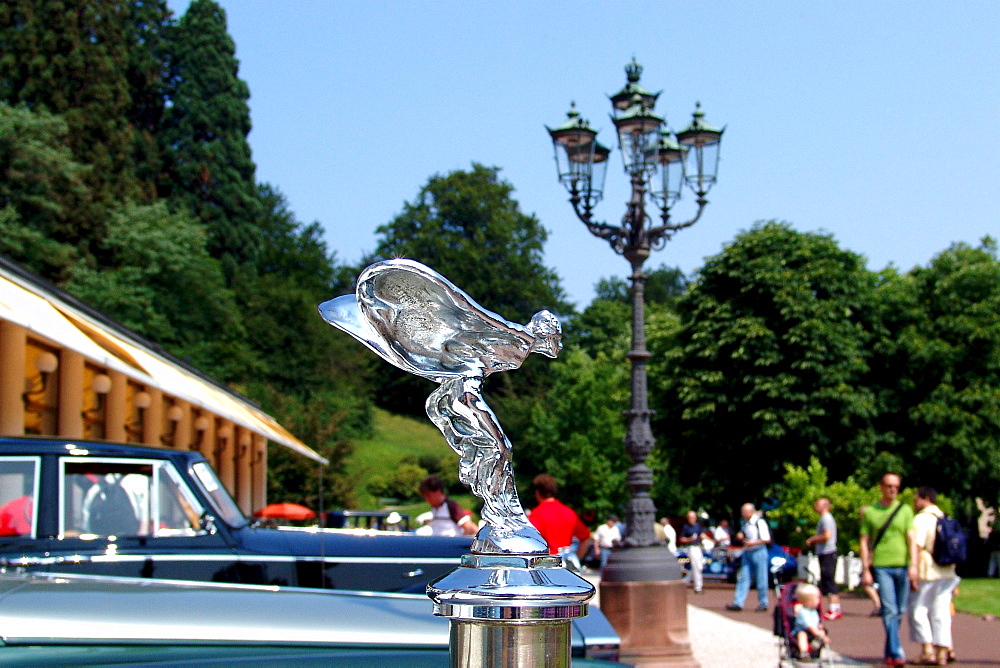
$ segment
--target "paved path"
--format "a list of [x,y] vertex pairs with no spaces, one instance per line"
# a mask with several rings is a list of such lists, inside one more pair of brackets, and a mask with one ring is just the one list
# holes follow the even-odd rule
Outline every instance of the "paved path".
[[[884,634],[880,619],[870,617],[871,603],[865,598],[847,594],[842,597],[844,615],[841,619],[827,623],[834,649],[845,657],[864,664],[877,665],[882,664]],[[1000,621],[964,614],[958,614],[953,619],[953,635],[958,661],[952,666],[1000,666]],[[732,601],[733,587],[725,585],[707,586],[704,595],[689,595],[689,603],[717,613],[729,620],[747,622],[763,629],[772,629],[771,613],[733,612],[725,610],[725,605]],[[905,621],[902,630],[904,649],[909,659],[916,659],[920,653],[920,644],[909,640],[909,629]],[[752,591],[748,601],[756,602],[756,593]],[[772,592],[771,603],[773,608],[774,597]]]
[[[689,629],[694,656],[706,668],[741,668],[772,667],[778,664],[777,640],[772,634],[772,612],[753,612],[753,605],[745,612],[726,611],[724,606],[732,601],[733,586],[723,584],[706,584],[705,592],[699,596],[689,592]],[[879,619],[869,617],[871,606],[867,599],[846,594],[842,599],[844,618],[827,623],[832,639],[834,666],[882,665],[883,630]],[[953,620],[953,633],[958,661],[952,665],[958,668],[970,666],[1000,666],[1000,622],[959,613]],[[908,629],[904,621],[903,629],[904,647],[910,659],[919,657],[919,645],[909,640]],[[600,579],[595,576],[587,576],[596,586]],[[757,593],[751,592],[750,602],[755,605]],[[775,595],[771,593],[771,605],[773,609]]]
[[[749,617],[745,620],[732,619],[704,606],[694,606],[691,602],[701,604],[703,596],[689,596],[688,623],[693,655],[703,668],[772,668],[778,664],[779,652],[777,639],[772,633],[770,627],[765,628],[753,623]],[[837,662],[821,664],[841,666],[847,665],[856,666],[856,662],[844,662],[839,656],[831,655]],[[599,582],[597,575],[584,575],[597,587]],[[592,604],[599,606],[599,593]],[[733,590],[729,587],[729,600]],[[768,616],[760,612],[760,618]]]

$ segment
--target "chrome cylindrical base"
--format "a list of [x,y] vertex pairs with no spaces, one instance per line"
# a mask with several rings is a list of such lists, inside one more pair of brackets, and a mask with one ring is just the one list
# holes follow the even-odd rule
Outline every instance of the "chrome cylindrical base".
[[451,666],[461,668],[532,666],[570,666],[571,619],[587,615],[587,602],[596,594],[592,584],[564,568],[559,558],[547,555],[487,555],[469,554],[462,557],[462,565],[428,585],[428,594],[434,602],[434,613],[451,619]]
[[520,666],[543,666],[555,668],[567,668],[571,665],[570,648],[571,624],[570,620],[523,622],[477,622],[453,619],[450,623],[450,665],[454,668],[466,668]]

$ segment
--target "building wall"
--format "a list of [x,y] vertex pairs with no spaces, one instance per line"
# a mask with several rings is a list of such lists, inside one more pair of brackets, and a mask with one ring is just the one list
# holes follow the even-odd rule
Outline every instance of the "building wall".
[[199,451],[208,459],[244,513],[249,514],[266,504],[266,437],[208,410],[135,381],[119,371],[108,368],[15,323],[0,319],[0,436],[32,435],[117,441]]

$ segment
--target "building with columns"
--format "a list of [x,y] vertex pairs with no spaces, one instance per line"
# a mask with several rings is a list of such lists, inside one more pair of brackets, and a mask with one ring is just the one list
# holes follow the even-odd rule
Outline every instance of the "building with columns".
[[34,435],[92,439],[160,446],[200,452],[211,464],[244,513],[249,514],[266,505],[267,440],[287,447],[320,463],[328,462],[249,400],[15,264],[0,258],[0,436]]

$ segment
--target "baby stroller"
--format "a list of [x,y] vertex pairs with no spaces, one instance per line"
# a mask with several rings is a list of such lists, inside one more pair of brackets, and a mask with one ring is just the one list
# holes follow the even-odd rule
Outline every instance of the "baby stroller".
[[[810,653],[805,656],[801,656],[796,640],[791,634],[795,620],[795,614],[793,609],[797,601],[796,592],[798,585],[803,583],[793,581],[779,587],[778,600],[773,611],[773,634],[778,637],[779,667],[790,666],[797,666],[800,662],[807,663],[818,663],[823,662],[825,654],[827,664],[833,666],[833,660],[830,652],[824,652],[825,644],[822,640],[814,639],[810,645]],[[822,600],[818,609],[821,620],[823,616]]]

